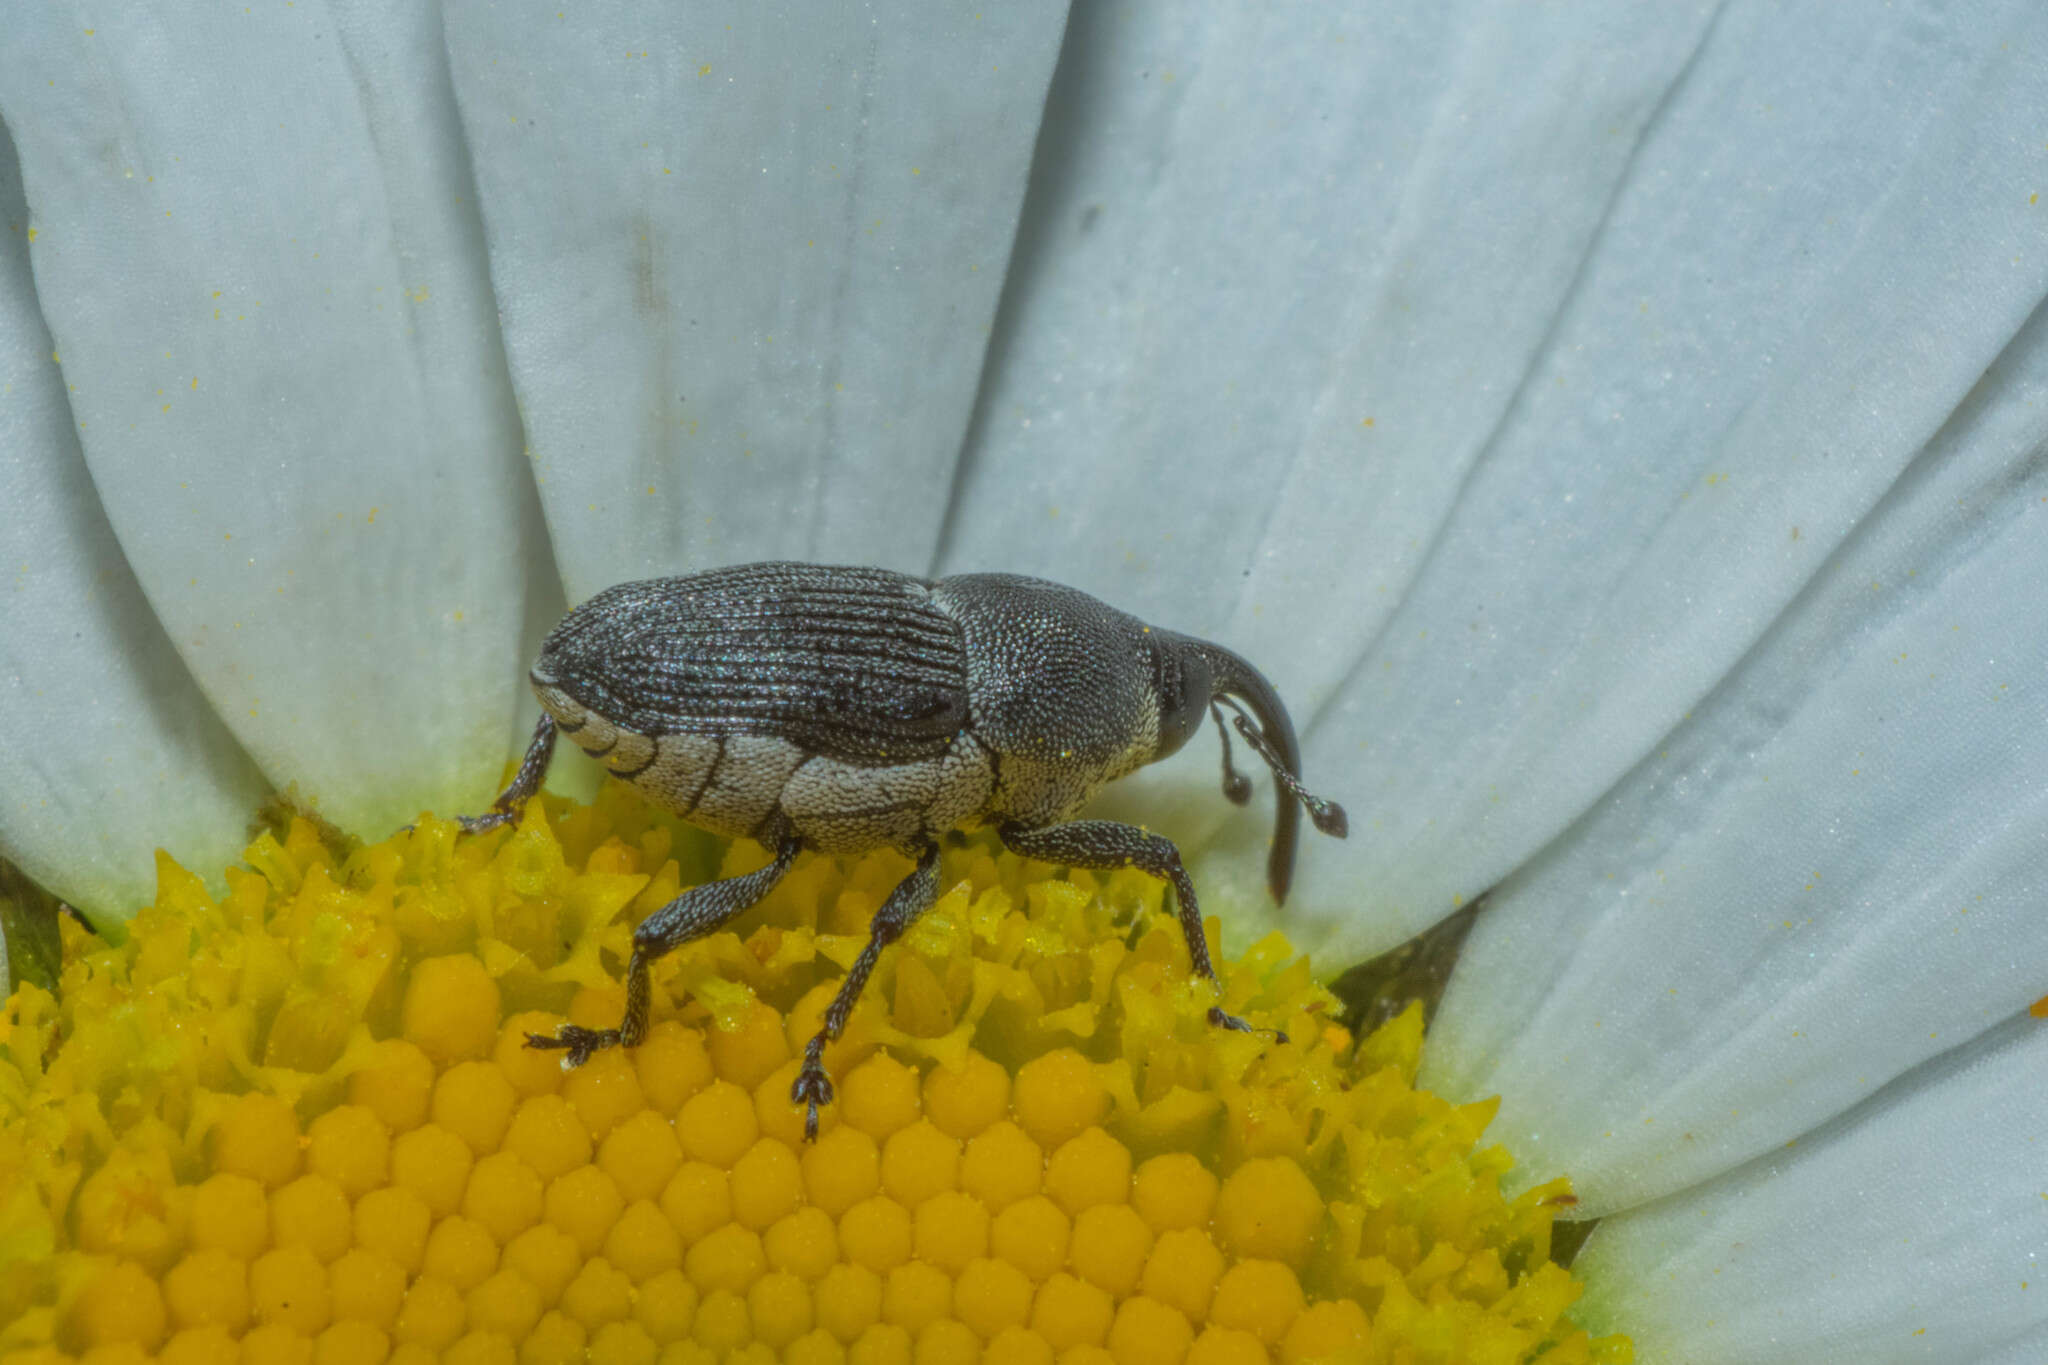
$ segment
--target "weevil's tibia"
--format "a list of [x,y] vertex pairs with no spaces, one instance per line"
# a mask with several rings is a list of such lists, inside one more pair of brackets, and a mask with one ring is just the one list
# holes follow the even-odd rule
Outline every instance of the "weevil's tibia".
[[895,941],[930,908],[936,899],[939,848],[933,844],[924,849],[914,870],[897,885],[871,919],[869,939],[824,1013],[821,1029],[806,1045],[802,1067],[790,1090],[792,1102],[806,1105],[805,1136],[808,1142],[817,1137],[820,1105],[832,1103],[835,1091],[822,1063],[823,1048],[840,1037],[883,949]]
[[1270,768],[1277,783],[1307,810],[1316,828],[1324,834],[1338,838],[1348,838],[1348,817],[1342,806],[1333,801],[1318,797],[1306,790],[1271,747],[1257,728],[1235,704],[1233,700],[1226,697],[1223,701],[1239,712],[1234,718],[1235,726],[1247,742]]
[[[1105,872],[1129,866],[1166,881],[1174,888],[1179,923],[1188,947],[1193,973],[1215,983],[1218,979],[1207,948],[1196,893],[1176,847],[1169,840],[1129,825],[1109,821],[1085,820],[1037,828],[1009,824],[998,827],[998,837],[1010,851],[1041,861]],[[1245,1020],[1213,1005],[1208,1012],[1209,1023],[1234,1031],[1258,1032]],[[1277,1040],[1284,1043],[1287,1035],[1275,1030]]]
[[493,803],[488,813],[480,816],[458,816],[455,821],[463,831],[470,834],[480,834],[517,820],[528,802],[538,790],[550,764],[557,732],[555,720],[543,711],[536,725],[528,747],[519,767],[508,787]]
[[564,1069],[579,1067],[596,1052],[614,1046],[636,1047],[643,1039],[647,1029],[651,991],[649,972],[652,963],[681,945],[710,934],[763,899],[785,875],[800,849],[800,841],[784,832],[773,861],[758,871],[693,887],[645,918],[636,930],[627,975],[627,1004],[620,1026],[599,1031],[565,1023],[552,1035],[528,1033],[527,1045],[537,1049],[565,1049]]

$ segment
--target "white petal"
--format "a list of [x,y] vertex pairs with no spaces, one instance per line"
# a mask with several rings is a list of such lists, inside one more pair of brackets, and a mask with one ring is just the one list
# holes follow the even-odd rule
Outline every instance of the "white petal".
[[[1022,570],[1077,584],[1161,625],[1211,636],[1248,654],[1307,721],[1390,613],[1549,330],[1642,129],[1696,44],[1706,10],[1612,4],[1561,12],[1511,4],[1414,7],[1397,24],[1370,23],[1340,6],[1266,10],[1154,4],[1081,9],[1055,87],[1006,307],[940,568]],[[1132,779],[1104,804],[1195,841],[1219,819],[1208,750]],[[1247,812],[1230,825],[1245,856],[1203,868],[1216,903],[1261,916],[1264,818]],[[1385,858],[1383,842],[1362,830],[1346,849],[1310,837],[1301,864],[1333,872],[1355,912],[1358,883]],[[1310,743],[1310,783],[1354,803],[1364,786],[1353,747]],[[1380,941],[1412,931],[1412,918],[1376,926]],[[1250,935],[1265,921],[1238,915],[1229,927]]]
[[488,225],[493,276],[543,499],[572,600],[618,581],[733,561],[785,556],[927,569],[1006,263],[1041,107],[1064,25],[1063,6],[994,6],[937,17],[924,5],[824,6],[790,14],[749,4],[681,6],[664,2],[610,7],[604,14],[459,2],[449,9],[450,48]]
[[[264,782],[200,695],[144,599],[114,539],[79,451],[50,338],[38,311],[29,265],[29,216],[11,143],[0,134],[0,487],[7,491],[0,527],[0,712],[5,718],[0,767],[0,850],[42,885],[97,917],[124,915],[149,899],[156,883],[153,850],[164,846],[198,872],[216,872],[246,844],[248,820],[267,794]],[[5,943],[0,943],[0,984],[5,981]]]
[[1992,1349],[1988,1352],[1975,1358],[1975,1365],[2037,1365],[2048,1357],[2048,1324],[2044,1324]]
[[[1195,7],[1160,2],[1080,8],[1053,91],[1006,311],[941,568],[1022,570],[1067,580],[1171,627],[1216,632],[1258,619],[1268,597],[1316,598],[1269,606],[1290,620],[1258,637],[1297,674],[1328,650],[1318,702],[1398,595],[1407,540],[1428,535],[1540,344],[1642,126],[1694,47],[1706,8],[1609,4],[1540,12],[1516,3],[1419,6],[1390,25],[1343,6]],[[1267,576],[1280,566],[1323,569],[1312,583]]]
[[1972,1047],[1936,1062],[1830,1128],[1701,1189],[1610,1219],[1597,1230],[1573,1268],[1588,1284],[1582,1319],[1632,1334],[1640,1359],[1691,1363],[1955,1362],[2002,1350],[2010,1361],[2023,1333],[2038,1341],[2048,1317],[2048,1241],[2044,1241],[2048,1102],[2039,1080],[2048,1064],[2048,1027],[2024,1015]]
[[39,5],[12,17],[0,55],[0,108],[17,138],[35,223],[37,288],[62,354],[88,462],[116,532],[157,614],[214,706],[275,783],[346,826],[372,834],[425,806],[477,805],[498,773],[520,684],[526,597],[550,576],[503,363],[435,9],[396,1],[332,6],[310,0],[295,6],[154,5],[96,18],[68,5]]
[[2038,600],[2048,567],[2048,314],[2036,318],[1955,418],[1741,665],[1595,811],[1502,888],[1477,920],[1432,1037],[1429,1083],[1455,1094],[1503,1094],[1495,1135],[1537,1172],[1570,1171],[1592,1213],[1656,1197],[1774,1148],[1866,1096],[1904,1070],[2007,1017],[2048,990],[2048,922],[2039,903],[2048,804],[2048,630]]
[[[1410,592],[1316,727],[1308,753],[1357,765],[1352,844],[1368,871],[1363,914],[1336,943],[1373,948],[1482,890],[1561,832],[1656,744],[1742,657],[1947,418],[2030,313],[2048,283],[2048,241],[2021,187],[2043,169],[2039,143],[2010,137],[2011,121],[2048,112],[2033,63],[2044,11],[2014,6],[2013,23],[1943,35],[1902,16],[1895,27],[1759,4],[1726,10],[1641,146],[1544,355],[1473,474]],[[1319,858],[1305,869],[1301,895],[1309,910],[1343,910],[1342,864]]]

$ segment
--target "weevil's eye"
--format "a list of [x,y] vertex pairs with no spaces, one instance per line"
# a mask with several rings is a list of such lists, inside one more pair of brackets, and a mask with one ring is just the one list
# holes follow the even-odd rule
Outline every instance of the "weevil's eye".
[[1202,725],[1212,696],[1212,675],[1206,660],[1193,650],[1180,651],[1164,646],[1159,651],[1157,673],[1161,712],[1158,744],[1154,754],[1155,760],[1177,752]]

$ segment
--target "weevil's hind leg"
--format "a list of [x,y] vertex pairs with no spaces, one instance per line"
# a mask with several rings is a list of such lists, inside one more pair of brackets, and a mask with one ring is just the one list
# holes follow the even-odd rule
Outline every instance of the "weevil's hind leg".
[[806,1046],[802,1066],[791,1090],[792,1102],[806,1104],[805,1139],[816,1140],[820,1105],[832,1103],[835,1092],[822,1064],[822,1049],[841,1035],[883,949],[898,939],[936,900],[939,848],[934,845],[926,847],[913,871],[897,885],[872,918],[869,938],[824,1014],[822,1027]]
[[538,789],[551,761],[557,730],[553,718],[543,711],[536,725],[527,750],[515,775],[506,789],[493,803],[488,813],[478,816],[456,816],[456,822],[463,831],[470,834],[480,834],[517,820]]
[[[1178,916],[1195,974],[1214,982],[1217,978],[1206,944],[1197,898],[1177,848],[1168,840],[1129,825],[1102,820],[1085,820],[1036,828],[1014,824],[1000,826],[997,833],[1005,846],[1013,852],[1042,861],[1104,871],[1131,866],[1168,882],[1176,893]],[[1234,1031],[1256,1031],[1248,1022],[1213,1005],[1207,1013],[1210,1023]],[[1286,1042],[1285,1033],[1278,1033],[1279,1041]]]
[[683,944],[707,936],[763,899],[787,872],[802,845],[793,835],[783,834],[773,862],[754,872],[700,885],[686,891],[650,915],[637,927],[627,973],[627,1005],[618,1028],[595,1030],[565,1023],[552,1035],[528,1033],[527,1046],[539,1049],[566,1049],[565,1068],[581,1066],[595,1052],[614,1046],[635,1047],[646,1034],[651,992],[649,969],[652,963]]

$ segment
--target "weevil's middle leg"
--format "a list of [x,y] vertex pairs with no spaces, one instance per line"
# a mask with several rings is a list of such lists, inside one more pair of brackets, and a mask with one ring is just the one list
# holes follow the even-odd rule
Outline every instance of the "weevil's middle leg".
[[[996,831],[1006,848],[1021,855],[1042,861],[1101,871],[1132,867],[1169,882],[1176,893],[1179,923],[1189,950],[1193,973],[1214,982],[1218,979],[1208,952],[1195,890],[1176,847],[1168,840],[1129,825],[1111,821],[1085,820],[1042,827],[1005,824]],[[1257,1031],[1245,1020],[1213,1005],[1207,1013],[1210,1023],[1227,1029],[1248,1032]],[[1277,1032],[1278,1041],[1286,1042],[1286,1034]]]
[[883,949],[898,939],[936,900],[939,848],[932,844],[925,849],[913,871],[896,886],[871,920],[869,939],[824,1014],[822,1027],[806,1046],[802,1067],[791,1088],[792,1103],[806,1103],[805,1140],[816,1140],[820,1105],[832,1103],[835,1091],[821,1061],[824,1047],[841,1035]]
[[614,1046],[635,1047],[646,1034],[651,995],[650,964],[683,944],[707,936],[763,899],[787,872],[801,846],[795,835],[783,834],[773,862],[754,872],[700,885],[686,891],[650,915],[637,927],[627,973],[627,1004],[620,1026],[599,1031],[565,1023],[552,1035],[528,1033],[527,1045],[537,1049],[566,1049],[565,1067],[581,1066],[595,1052]]
[[553,717],[543,711],[536,725],[527,750],[515,775],[506,789],[493,803],[488,813],[478,816],[456,816],[456,822],[465,833],[480,834],[517,820],[528,802],[538,790],[551,761],[557,730]]

